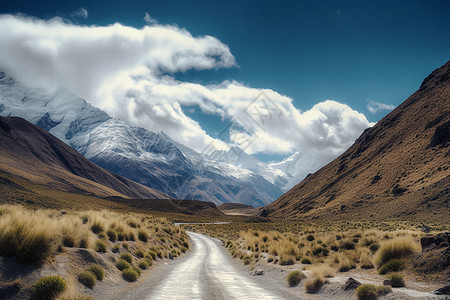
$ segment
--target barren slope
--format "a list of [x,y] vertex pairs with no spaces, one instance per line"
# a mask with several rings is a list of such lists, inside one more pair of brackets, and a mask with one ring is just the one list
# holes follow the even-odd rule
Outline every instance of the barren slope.
[[450,87],[450,61],[427,77],[417,91],[393,111],[371,128],[367,129],[345,153],[315,173],[310,175],[288,192],[271,204],[261,210],[261,214],[273,217],[308,217],[326,219],[347,219],[351,218],[378,219],[397,217],[408,219],[422,218],[437,221],[449,222],[450,175]]
[[164,194],[139,184],[98,167],[76,151],[46,131],[34,125],[23,119],[14,117],[0,117],[0,187],[7,190],[24,188],[17,184],[16,180],[28,182],[56,190],[78,194],[93,195],[101,197],[111,196],[141,198],[168,198]]

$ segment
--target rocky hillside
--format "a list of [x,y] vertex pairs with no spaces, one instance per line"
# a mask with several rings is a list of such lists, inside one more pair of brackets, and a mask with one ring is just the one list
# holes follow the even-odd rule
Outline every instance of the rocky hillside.
[[310,175],[288,192],[260,211],[261,215],[277,217],[336,219],[362,218],[367,219],[383,219],[395,217],[449,221],[450,173],[450,61],[427,76],[416,92],[374,126],[366,130],[346,152],[314,174]]
[[56,190],[72,193],[92,195],[102,197],[114,196],[118,197],[147,198],[169,198],[165,194],[132,181],[103,169],[88,160],[68,145],[46,131],[18,117],[0,117],[0,181],[2,190],[12,186],[16,189],[27,189],[15,181],[16,179]]
[[258,206],[266,205],[283,194],[275,182],[279,174],[283,175],[281,170],[272,170],[266,166],[262,175],[258,174],[259,168],[253,171],[227,161],[212,160],[204,155],[176,142],[162,132],[156,133],[139,127],[131,126],[123,121],[109,116],[106,112],[92,106],[83,99],[65,88],[60,88],[51,93],[35,88],[28,87],[4,73],[0,71],[0,115],[21,117],[49,132],[101,167],[134,181],[167,194],[170,198],[209,201],[216,204],[235,202]]

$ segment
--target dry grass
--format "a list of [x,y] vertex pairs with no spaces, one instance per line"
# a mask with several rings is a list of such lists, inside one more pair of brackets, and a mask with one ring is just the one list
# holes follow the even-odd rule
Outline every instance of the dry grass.
[[407,238],[402,236],[402,237],[396,239],[391,241],[385,242],[377,252],[375,260],[378,267],[382,266],[391,260],[396,259],[400,259],[405,258],[419,251],[417,246],[412,238]]
[[420,239],[424,234],[413,224],[400,221],[390,221],[370,224],[355,222],[343,222],[311,224],[295,223],[290,222],[234,223],[222,225],[188,225],[187,228],[221,239],[233,257],[239,258],[247,265],[253,266],[257,263],[264,262],[283,265],[299,265],[299,267],[308,269],[319,266],[327,266],[331,271],[332,276],[336,271],[343,272],[356,268],[365,269],[372,269],[382,261],[395,257],[406,257],[418,249]]
[[[181,253],[180,244],[189,247],[187,235],[184,230],[175,227],[163,218],[156,218],[148,215],[115,213],[107,210],[97,211],[71,212],[64,212],[53,210],[32,210],[16,205],[0,205],[0,256],[15,256],[17,260],[30,263],[43,261],[56,253],[56,249],[63,247],[78,247],[87,248],[92,247],[99,252],[108,252],[110,247],[117,247],[116,241],[122,239],[133,243],[139,235],[141,252],[146,252],[151,248],[168,251],[174,250],[177,256]],[[167,230],[158,230],[162,228]]]

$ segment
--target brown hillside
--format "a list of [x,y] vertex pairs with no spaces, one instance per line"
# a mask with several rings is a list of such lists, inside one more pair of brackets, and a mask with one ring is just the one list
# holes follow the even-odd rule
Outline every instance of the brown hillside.
[[0,117],[0,189],[2,194],[21,190],[25,192],[27,183],[55,190],[77,194],[90,195],[101,197],[115,196],[119,197],[148,198],[167,198],[167,195],[139,184],[103,169],[89,161],[83,156],[60,140],[44,130],[23,119],[15,117]]
[[449,223],[450,171],[450,61],[430,74],[423,82],[419,90],[371,128],[367,129],[345,153],[315,173],[309,176],[274,202],[261,210],[261,214],[276,217],[335,219],[369,219],[378,220],[388,218],[397,218],[421,220],[430,220]]

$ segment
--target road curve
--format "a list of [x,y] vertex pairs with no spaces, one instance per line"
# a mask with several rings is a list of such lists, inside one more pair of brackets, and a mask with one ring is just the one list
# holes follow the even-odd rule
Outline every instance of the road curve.
[[163,281],[158,286],[154,287],[150,293],[145,299],[149,300],[162,299],[174,299],[178,300],[187,299],[212,299],[216,300],[227,299],[282,299],[282,298],[259,286],[239,270],[235,268],[231,257],[224,250],[218,241],[206,236],[197,233],[189,232],[193,245],[193,252],[189,257],[182,259],[172,268]]

